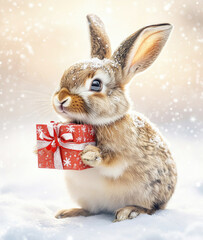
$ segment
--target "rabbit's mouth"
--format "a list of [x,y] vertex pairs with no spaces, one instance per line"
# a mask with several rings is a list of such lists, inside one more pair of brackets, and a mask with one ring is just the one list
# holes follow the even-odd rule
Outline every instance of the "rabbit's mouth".
[[90,124],[89,118],[87,114],[80,113],[68,111],[64,109],[62,110],[58,110],[58,111],[55,109],[58,114],[62,117],[67,120],[67,119],[71,121],[72,122],[74,122],[80,124]]
[[66,112],[63,105],[61,105],[58,107],[58,111],[62,113],[66,113]]
[[88,118],[87,113],[86,107],[83,99],[79,96],[69,95],[65,97],[60,99],[57,93],[53,97],[53,106],[56,112],[60,115],[65,118],[70,118],[74,120],[83,121],[83,120]]

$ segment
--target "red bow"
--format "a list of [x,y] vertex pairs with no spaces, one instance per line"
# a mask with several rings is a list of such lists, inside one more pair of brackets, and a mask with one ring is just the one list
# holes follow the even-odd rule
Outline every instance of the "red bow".
[[[56,151],[57,147],[62,147],[64,146],[60,143],[66,143],[72,141],[73,139],[72,133],[66,133],[62,134],[60,133],[60,129],[61,125],[59,124],[52,123],[52,125],[48,127],[52,127],[50,128],[52,129],[48,128],[48,132],[49,134],[48,136],[46,135],[42,132],[40,134],[40,138],[45,141],[50,142],[50,144],[46,146],[46,149],[51,151],[54,152]],[[50,132],[53,131],[53,133]]]

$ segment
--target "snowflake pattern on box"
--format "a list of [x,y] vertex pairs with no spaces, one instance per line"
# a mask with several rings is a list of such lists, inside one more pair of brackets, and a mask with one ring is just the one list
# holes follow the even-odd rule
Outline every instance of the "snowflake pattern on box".
[[[70,123],[71,124],[62,124],[60,128],[60,133],[62,134],[67,133],[71,133],[73,138],[72,143],[77,144],[81,144],[85,143],[84,147],[90,142],[95,142],[95,140],[94,129],[89,125],[78,125]],[[61,153],[63,169],[82,170],[90,167],[84,164],[81,159],[79,153],[80,155],[81,150],[76,150],[70,149],[60,148],[60,153]],[[38,167],[41,168],[50,168],[54,169],[54,153],[50,150],[48,150],[45,148],[38,150]],[[38,124],[36,129],[37,133],[37,140],[41,140],[40,135],[42,131],[45,135],[49,135],[48,131],[47,126],[46,124]]]
[[90,135],[93,136],[94,134],[94,129],[91,129],[90,131]]
[[37,129],[37,134],[40,135],[41,133],[42,131],[43,133],[42,127],[39,126]]
[[76,140],[79,142],[81,142],[82,138],[82,137],[79,136],[79,138],[78,136]]
[[71,133],[74,132],[75,132],[75,128],[71,125],[67,127],[66,126],[66,130]]
[[72,158],[68,158],[66,157],[63,162],[64,162],[64,166],[68,166],[66,167],[71,166],[71,162],[70,159]]
[[86,126],[84,126],[81,128],[83,132],[86,132],[87,129]]

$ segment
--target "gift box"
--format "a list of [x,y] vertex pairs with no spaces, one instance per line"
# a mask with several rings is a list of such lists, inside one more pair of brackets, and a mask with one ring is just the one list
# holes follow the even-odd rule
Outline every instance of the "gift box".
[[46,124],[36,124],[37,138],[38,160],[38,167],[41,168],[64,169],[81,170],[86,169],[91,167],[84,164],[81,159],[79,153],[84,149],[86,145],[95,145],[95,136],[94,131],[91,125],[67,124],[63,124],[52,122]]

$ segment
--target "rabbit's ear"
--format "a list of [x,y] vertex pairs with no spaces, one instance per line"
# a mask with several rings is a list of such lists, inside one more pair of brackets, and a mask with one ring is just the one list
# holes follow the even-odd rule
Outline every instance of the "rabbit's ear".
[[91,56],[92,58],[96,57],[100,59],[106,58],[110,58],[111,56],[111,51],[110,42],[108,37],[105,31],[104,25],[102,21],[96,15],[90,14],[86,16],[87,17],[89,25],[91,42]]
[[155,60],[161,51],[163,47],[167,40],[172,28],[171,24],[161,24],[157,25],[151,25],[141,29],[133,34],[124,41],[115,52],[112,57],[113,60],[121,65],[123,73],[122,83],[124,84],[128,82],[136,73],[143,71],[151,65]]

